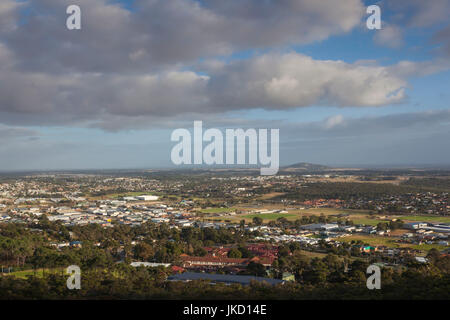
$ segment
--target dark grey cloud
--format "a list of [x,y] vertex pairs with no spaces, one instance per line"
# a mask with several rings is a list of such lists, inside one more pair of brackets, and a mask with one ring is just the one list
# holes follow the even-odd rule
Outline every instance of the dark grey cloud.
[[[377,31],[374,36],[374,41],[379,45],[394,48],[398,48],[404,45],[404,35],[408,29],[416,32],[425,28],[433,28],[437,27],[441,28],[449,23],[448,12],[450,12],[450,0],[435,0],[431,1],[415,0],[382,0],[377,3],[382,7],[382,29]],[[434,42],[438,42],[445,38],[447,25],[442,32],[438,32]]]
[[439,47],[438,52],[442,54],[443,56],[450,57],[450,25],[445,28],[439,31],[433,36],[432,43],[439,45]]
[[[27,21],[11,31],[1,33],[2,39],[19,59],[19,65],[24,69],[59,72],[74,70],[88,72],[126,72],[158,69],[162,66],[187,63],[203,58],[220,55],[227,55],[237,50],[272,47],[308,43],[325,39],[332,35],[345,33],[358,25],[364,13],[361,0],[341,0],[338,6],[334,0],[284,0],[270,1],[248,0],[207,1],[185,0],[136,0],[134,9],[130,11],[108,0],[34,0],[26,2],[21,6],[32,12],[24,17]],[[73,4],[79,5],[82,10],[82,31],[70,31],[65,28],[66,7]],[[0,14],[15,17],[17,22],[21,19],[19,8],[12,13],[13,0],[4,0],[7,4],[0,8]]]
[[[18,2],[11,0],[1,0],[0,17],[0,123],[18,126],[28,125],[93,127],[113,131],[141,127],[173,126],[186,119],[203,118],[207,115],[221,115],[227,112],[259,108],[283,110],[314,105],[369,107],[395,104],[404,101],[409,77],[437,72],[449,67],[441,61],[423,62],[403,62],[387,67],[370,63],[317,60],[298,53],[275,52],[269,48],[320,41],[332,35],[346,33],[359,24],[364,11],[361,0],[341,0],[338,5],[334,0],[283,0],[271,1],[249,0],[215,0],[205,1],[183,0],[136,0],[134,10],[130,11],[113,2],[105,0],[42,0]],[[82,31],[70,31],[65,28],[66,8],[70,4],[79,4],[82,9]],[[244,60],[206,59],[250,48],[264,48],[269,49]]]
[[17,23],[19,16],[19,11],[22,6],[23,8],[23,3],[15,1],[9,0],[3,0],[0,4],[0,34],[5,34],[9,32],[13,31],[17,29]]
[[[202,72],[177,69],[163,71],[156,73],[125,74],[83,73],[57,74],[18,70],[14,67],[16,58],[4,46],[0,46],[0,81],[5,84],[0,87],[0,106],[1,122],[19,125],[26,124],[69,124],[83,126],[97,125],[106,128],[125,128],[133,125],[131,118],[142,117],[150,123],[156,122],[160,124],[180,115],[213,113],[217,114],[229,111],[259,108],[282,110],[313,105],[353,106],[357,107],[386,105],[401,102],[405,97],[407,78],[417,72],[414,63],[403,62],[398,65],[387,67],[357,63],[351,64],[340,61],[315,60],[310,57],[296,53],[270,53],[244,60],[231,62]],[[440,66],[434,68],[430,63],[430,72],[439,70]]]
[[450,0],[435,0],[431,1],[415,0],[382,0],[380,3],[384,9],[391,11],[391,18],[392,22],[401,25],[405,25],[411,27],[427,27],[444,22],[448,22],[448,12],[450,12]]

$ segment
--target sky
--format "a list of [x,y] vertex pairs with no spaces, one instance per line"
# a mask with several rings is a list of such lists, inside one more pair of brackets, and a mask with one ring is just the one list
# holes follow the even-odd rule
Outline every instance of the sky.
[[[195,120],[202,120],[204,128],[271,128],[280,130],[280,164],[285,165],[300,162],[309,162],[334,166],[357,166],[450,165],[450,157],[450,0],[391,0],[373,1],[351,0],[133,0],[2,0],[0,4],[0,171],[82,169],[159,168],[172,167],[170,152],[175,143],[170,140],[172,130],[179,128],[191,129]],[[366,7],[374,4],[381,8],[381,30],[368,30]],[[66,7],[77,4],[81,9],[81,30],[68,30]]]

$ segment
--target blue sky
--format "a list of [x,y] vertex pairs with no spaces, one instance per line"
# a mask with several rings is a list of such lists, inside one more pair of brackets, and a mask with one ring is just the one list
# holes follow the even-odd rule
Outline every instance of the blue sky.
[[[191,128],[194,120],[203,120],[205,127],[237,127],[280,128],[280,160],[283,165],[302,161],[341,166],[367,165],[448,165],[450,127],[449,88],[450,78],[450,36],[448,18],[441,12],[446,8],[450,9],[450,1],[441,0],[431,3],[420,1],[372,1],[344,0],[338,10],[306,0],[267,1],[267,8],[257,1],[230,0],[226,7],[218,0],[203,3],[192,0],[169,0],[165,2],[87,0],[71,1],[20,1],[9,0],[0,15],[1,29],[9,32],[0,32],[0,80],[8,83],[0,93],[0,132],[4,133],[0,141],[0,165],[3,170],[115,168],[149,168],[170,167],[171,132],[178,127]],[[69,3],[79,4],[82,10],[82,30],[68,31],[58,24],[67,17],[64,8]],[[382,9],[382,30],[368,30],[365,26],[365,6],[377,3]],[[326,124],[336,118],[331,127]],[[275,16],[271,24],[265,22]]]

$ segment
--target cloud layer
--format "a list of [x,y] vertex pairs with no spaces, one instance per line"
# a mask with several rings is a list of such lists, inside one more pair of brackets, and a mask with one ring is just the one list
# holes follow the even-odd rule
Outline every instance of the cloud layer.
[[[88,72],[124,72],[156,69],[169,65],[192,62],[202,58],[226,55],[239,50],[285,46],[293,44],[303,44],[323,40],[333,35],[345,33],[358,25],[363,14],[363,7],[360,0],[341,0],[337,6],[335,0],[279,0],[275,1],[245,0],[210,0],[206,1],[186,0],[136,0],[132,11],[126,9],[117,4],[107,0],[41,0],[27,1],[19,7],[23,10],[29,10],[30,14],[21,17],[20,9],[14,0],[2,0],[6,1],[0,8],[0,16],[10,17],[6,22],[15,17],[16,25],[20,19],[27,21],[18,28],[1,33],[11,49],[18,58],[22,68],[60,72],[66,70],[74,70]],[[82,32],[72,32],[65,29],[66,6],[77,3],[82,9]]]
[[[169,126],[178,118],[258,108],[281,110],[310,106],[369,107],[395,104],[404,101],[409,77],[426,72],[433,73],[448,67],[445,63],[437,62],[418,63],[405,61],[392,66],[315,59],[305,55],[286,50],[290,45],[316,42],[334,35],[348,32],[360,25],[364,10],[361,0],[341,0],[338,6],[334,0],[283,0],[271,1],[249,0],[212,0],[206,1],[184,0],[136,0],[132,11],[106,0],[42,0],[18,2],[11,0],[3,0],[0,9],[0,122],[9,125],[49,125],[95,127],[111,130],[134,128],[144,123],[148,125]],[[70,31],[65,28],[66,8],[70,4],[79,4],[82,9],[82,31]],[[265,49],[246,58],[229,60],[229,55],[247,49]],[[395,38],[384,30],[379,40],[395,46]]]
[[411,64],[397,65],[394,73],[392,68],[373,65],[350,64],[340,61],[314,60],[310,57],[296,53],[271,53],[240,61],[234,61],[212,69],[206,74],[192,71],[170,70],[153,73],[123,74],[85,73],[73,73],[65,75],[17,70],[11,53],[0,46],[0,81],[5,84],[0,87],[0,110],[3,114],[2,121],[20,124],[38,124],[42,121],[47,124],[71,122],[87,122],[109,120],[107,116],[137,117],[143,116],[161,120],[162,116],[169,118],[180,114],[199,113],[218,113],[234,110],[258,108],[275,109],[279,110],[314,105],[359,106],[377,106],[396,103],[404,99],[407,80],[395,74],[411,69]]
[[[208,121],[204,125],[217,127],[234,125],[244,128],[252,127],[271,128],[280,128],[280,158],[282,166],[301,161],[339,165],[382,164],[389,165],[422,164],[439,165],[445,164],[450,155],[448,144],[450,113],[449,109],[437,111],[395,114],[379,116],[351,117],[336,114],[322,120],[308,122],[269,120],[260,121],[231,118],[219,119],[215,118],[216,122]],[[100,136],[96,129],[85,134],[90,136],[89,141],[80,140],[77,132],[66,130],[65,135],[76,137],[72,140],[65,138],[61,140],[60,131],[54,129],[53,138],[51,133],[39,133],[23,128],[19,130],[0,126],[1,135],[8,131],[11,143],[0,142],[0,169],[69,169],[92,168],[133,168],[164,167],[171,166],[170,152],[174,144],[169,143],[170,130],[157,134],[151,139],[147,139],[148,135],[135,132],[118,139],[118,133],[104,133]],[[192,123],[183,123],[183,127],[192,128]]]

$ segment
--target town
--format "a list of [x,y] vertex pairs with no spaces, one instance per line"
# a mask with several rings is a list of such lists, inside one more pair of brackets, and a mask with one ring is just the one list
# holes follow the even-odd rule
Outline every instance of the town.
[[[382,173],[323,171],[306,166],[310,172],[304,172],[305,168],[287,168],[278,176],[259,176],[250,171],[238,172],[208,170],[197,172],[171,171],[159,171],[115,173],[45,173],[3,177],[0,184],[0,226],[14,225],[23,226],[30,234],[47,235],[41,245],[56,251],[56,255],[69,251],[80,251],[86,245],[113,252],[110,258],[117,263],[124,263],[136,268],[164,268],[167,282],[202,280],[220,283],[248,285],[253,281],[261,281],[274,285],[289,282],[305,281],[313,276],[295,269],[295,257],[315,262],[332,257],[344,272],[349,272],[356,262],[375,263],[384,268],[400,271],[411,263],[428,264],[431,253],[449,258],[450,209],[447,179],[434,177],[428,173],[412,177],[401,173]],[[22,249],[19,241],[12,250],[8,238],[1,236],[0,243],[3,275],[34,274],[39,267],[53,270],[59,263],[36,264],[36,251]],[[134,236],[114,239],[86,235],[93,230],[91,226],[97,226],[105,230],[115,230],[126,226]],[[429,186],[432,179],[439,179],[442,185]],[[110,241],[116,241],[112,249]]]

